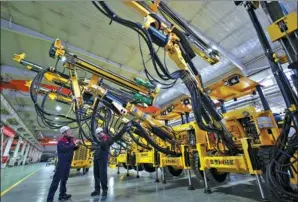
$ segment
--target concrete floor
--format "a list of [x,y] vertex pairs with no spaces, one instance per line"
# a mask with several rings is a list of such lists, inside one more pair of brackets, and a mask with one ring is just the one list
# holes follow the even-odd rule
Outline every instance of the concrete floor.
[[34,164],[26,165],[22,166],[8,167],[1,169],[1,192],[2,192],[7,189],[11,186],[38,169],[45,164],[37,163],[36,163]]
[[[109,189],[107,198],[97,197],[91,197],[90,194],[94,189],[93,170],[92,169],[85,175],[72,169],[67,185],[68,193],[72,194],[72,201],[81,202],[111,201],[124,202],[161,202],[165,201],[172,202],[196,202],[200,201],[209,202],[251,202],[260,201],[260,195],[254,178],[250,176],[235,175],[231,175],[229,180],[225,184],[217,185],[212,187],[213,194],[204,194],[204,189],[203,182],[198,180],[194,177],[192,178],[193,184],[196,189],[192,191],[187,190],[188,181],[186,176],[178,177],[173,177],[167,176],[167,184],[155,183],[155,173],[140,172],[140,178],[136,179],[136,172],[131,171],[129,177],[126,176],[126,171],[123,169],[120,170],[121,174],[117,176],[117,170],[109,169]],[[41,202],[45,202],[48,190],[50,185],[54,167],[50,166],[44,167],[0,198],[2,202],[16,202],[20,201]],[[59,193],[57,191],[56,196],[56,202],[57,198]]]

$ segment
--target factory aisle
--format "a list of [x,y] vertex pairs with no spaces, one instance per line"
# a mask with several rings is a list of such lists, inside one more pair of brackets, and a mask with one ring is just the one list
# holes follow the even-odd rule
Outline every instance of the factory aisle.
[[31,174],[39,169],[44,166],[44,163],[33,163],[35,164],[31,164],[22,166],[8,167],[1,169],[1,193],[8,189],[15,184],[27,176]]
[[[107,198],[95,197],[91,197],[90,194],[93,190],[93,173],[92,169],[85,176],[78,172],[72,169],[67,187],[68,189],[68,193],[72,194],[72,200],[68,201],[83,202],[89,202],[104,201],[109,202],[113,201],[122,202],[164,202],[162,201],[179,202],[183,201],[192,202],[202,201],[211,202],[219,201],[224,202],[254,202],[259,201],[259,196],[255,180],[250,176],[242,176],[236,175],[230,177],[230,181],[226,184],[212,188],[213,193],[209,195],[204,194],[203,183],[198,181],[194,176],[193,179],[193,183],[196,189],[193,191],[187,191],[187,184],[188,182],[186,177],[175,178],[171,177],[167,177],[167,184],[157,183],[154,182],[155,173],[149,174],[145,172],[140,172],[141,178],[137,179],[135,171],[131,171],[131,175],[127,178],[125,170],[121,170],[121,174],[117,176],[117,170],[109,170],[109,189]],[[3,202],[27,201],[34,202],[45,202],[48,190],[50,185],[54,167],[50,166],[48,167],[44,167],[31,176],[22,183],[15,187],[1,198]],[[56,201],[58,201],[58,193],[56,193]]]

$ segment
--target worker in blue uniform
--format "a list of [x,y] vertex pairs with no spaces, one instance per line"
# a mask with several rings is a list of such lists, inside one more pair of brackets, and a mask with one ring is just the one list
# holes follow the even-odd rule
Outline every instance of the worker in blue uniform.
[[102,196],[107,196],[107,192],[108,188],[107,183],[108,185],[107,174],[108,159],[109,153],[109,149],[112,144],[113,144],[113,140],[109,136],[105,134],[102,128],[98,127],[95,132],[97,137],[99,141],[99,143],[93,143],[94,157],[94,172],[95,190],[91,193],[91,197],[92,196],[100,195],[101,188],[102,190]]
[[66,200],[71,198],[71,195],[66,193],[67,192],[66,185],[68,178],[71,165],[72,157],[73,159],[74,150],[78,149],[81,143],[80,141],[74,142],[74,138],[70,129],[68,126],[64,126],[60,128],[60,132],[63,136],[58,140],[57,147],[58,157],[58,161],[51,185],[49,191],[47,199],[47,202],[52,202],[54,198],[54,196],[60,182],[60,189],[59,200]]

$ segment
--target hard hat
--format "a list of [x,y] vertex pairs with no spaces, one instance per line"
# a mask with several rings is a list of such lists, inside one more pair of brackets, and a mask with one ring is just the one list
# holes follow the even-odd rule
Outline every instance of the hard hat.
[[60,133],[62,134],[68,130],[70,130],[70,127],[68,126],[64,126],[60,128]]
[[104,130],[100,127],[98,127],[95,132],[95,134],[97,134],[103,131]]

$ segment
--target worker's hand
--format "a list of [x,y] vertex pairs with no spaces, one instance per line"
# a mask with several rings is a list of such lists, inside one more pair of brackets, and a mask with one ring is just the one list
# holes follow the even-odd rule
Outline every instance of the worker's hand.
[[80,145],[82,145],[82,141],[80,140],[75,140],[75,144]]

